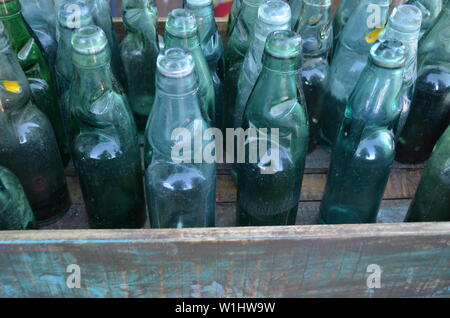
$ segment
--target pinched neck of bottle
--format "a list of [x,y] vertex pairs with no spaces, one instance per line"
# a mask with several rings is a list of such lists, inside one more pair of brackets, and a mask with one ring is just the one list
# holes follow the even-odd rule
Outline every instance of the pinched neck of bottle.
[[291,74],[295,74],[299,72],[302,51],[301,38],[297,33],[287,30],[279,30],[271,33],[266,42],[263,58],[263,64],[265,69],[272,72]]
[[17,0],[0,0],[0,19],[5,18],[7,18],[21,13],[21,6],[19,1]]
[[403,43],[408,42],[417,42],[419,37],[422,21],[422,14],[419,8],[413,5],[400,5],[394,9],[390,17],[384,32],[384,37],[389,38],[396,39],[402,41]]
[[179,47],[191,50],[193,50],[200,47],[200,44],[199,39],[197,34],[193,34],[185,37],[181,36],[175,36],[167,32],[166,32],[164,36],[164,40],[165,46],[169,48],[172,47]]
[[193,5],[188,1],[186,4],[186,8],[192,12],[196,19],[198,27],[198,32],[200,39],[204,39],[208,38],[217,31],[212,3],[208,5],[199,6]]

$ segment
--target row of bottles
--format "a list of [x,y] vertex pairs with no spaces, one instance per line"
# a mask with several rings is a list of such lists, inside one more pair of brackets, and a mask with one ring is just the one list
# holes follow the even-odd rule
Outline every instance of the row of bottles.
[[[204,155],[208,149],[213,157],[218,153],[210,128],[229,128],[256,129],[259,134],[246,136],[242,145],[238,145],[239,136],[235,136],[234,159],[244,152],[246,160],[233,166],[238,189],[237,209],[239,225],[295,224],[307,152],[321,144],[333,151],[325,193],[320,210],[322,223],[362,223],[375,221],[394,159],[402,156],[396,145],[411,146],[426,159],[432,149],[421,149],[408,133],[423,134],[423,144],[431,148],[448,125],[448,93],[445,89],[448,75],[449,0],[435,22],[424,34],[419,45],[424,6],[402,5],[388,15],[390,0],[362,0],[352,11],[338,35],[333,33],[332,0],[299,0],[299,20],[293,19],[291,7],[282,0],[244,0],[235,2],[230,16],[228,45],[225,51],[213,18],[211,0],[185,0],[185,9],[175,9],[168,15],[163,43],[159,43],[156,27],[157,11],[152,0],[123,0],[123,12],[126,35],[119,47],[112,28],[111,17],[99,0],[65,0],[57,11],[55,72],[50,68],[49,57],[22,17],[18,0],[6,0],[0,4],[0,58],[7,67],[0,71],[0,91],[2,130],[0,142],[0,164],[17,176],[27,197],[20,202],[25,212],[28,202],[39,224],[50,222],[65,212],[70,204],[63,168],[70,154],[77,170],[91,226],[97,228],[140,228],[145,222],[145,191],[151,227],[185,227],[214,226],[216,170],[215,161],[205,162]],[[434,84],[436,99],[430,97],[430,86],[419,95],[421,75]],[[144,184],[138,139],[138,130],[144,133]],[[444,140],[436,148],[436,164],[441,166],[447,144]],[[370,24],[370,7],[377,4],[381,20]],[[182,149],[182,157],[193,160],[174,161],[174,149]],[[28,218],[22,228],[34,227],[35,221]],[[429,130],[409,128],[428,124],[433,126]],[[27,43],[15,47],[22,33]],[[259,149],[256,158],[250,158],[251,149]],[[31,56],[29,63],[22,62],[26,52]],[[75,7],[78,15],[75,24],[72,15]],[[270,140],[275,133],[279,137],[275,143]],[[427,109],[420,97],[429,101]],[[38,94],[45,88],[45,99]],[[183,133],[174,139],[175,130]]]

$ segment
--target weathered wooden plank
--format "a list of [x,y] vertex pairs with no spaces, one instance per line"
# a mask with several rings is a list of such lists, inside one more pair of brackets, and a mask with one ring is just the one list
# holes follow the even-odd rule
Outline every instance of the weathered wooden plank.
[[[419,224],[391,224],[250,228],[229,228],[170,230],[101,231],[29,231],[0,233],[0,297],[24,296],[35,297],[85,297],[218,296],[345,297],[355,296],[376,297],[450,296],[450,223],[423,223]],[[69,274],[65,271],[70,264],[78,264],[81,269],[81,289],[69,289],[65,283]],[[381,289],[368,289],[366,282],[369,274],[366,270],[371,263],[381,267]]]

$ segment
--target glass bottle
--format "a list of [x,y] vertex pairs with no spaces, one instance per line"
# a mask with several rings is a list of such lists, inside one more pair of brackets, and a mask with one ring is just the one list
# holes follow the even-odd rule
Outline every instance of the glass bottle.
[[292,21],[291,26],[293,30],[297,30],[298,24],[301,20],[300,17],[302,10],[303,4],[303,0],[290,0],[289,3],[291,7],[292,19]]
[[334,43],[335,47],[338,42],[343,29],[351,16],[358,6],[360,1],[350,0],[340,0],[335,13],[333,25]]
[[51,14],[54,10],[54,4],[53,0],[19,0],[22,7],[22,13],[26,21],[38,38],[47,56],[50,65],[54,65],[56,58],[56,53],[58,45],[56,39],[56,25],[55,16]]
[[406,49],[400,41],[394,40],[387,40],[376,44],[371,49],[369,62],[361,75],[348,103],[337,141],[333,149],[325,192],[320,208],[320,223],[333,224],[360,223],[375,223],[395,154],[393,127],[400,113],[396,103],[397,98],[402,86]]
[[398,102],[398,106],[401,111],[400,117],[395,127],[394,132],[397,140],[403,128],[409,113],[411,101],[413,93],[413,88],[417,75],[417,50],[422,18],[422,13],[416,6],[410,5],[399,5],[393,10],[386,27],[380,37],[382,40],[391,39],[395,39],[400,41],[406,46],[407,50],[406,63],[404,71],[403,85]]
[[217,28],[214,16],[214,10],[212,0],[185,0],[185,7],[192,12],[196,19],[198,27],[198,32],[200,43],[202,49],[210,70],[214,86],[216,99],[215,104],[217,116],[216,122],[217,122],[216,126],[223,129],[223,100],[224,96],[223,91],[222,81],[224,77],[224,49],[222,40]]
[[430,29],[432,28],[434,24],[437,20],[439,15],[442,10],[443,4],[443,0],[410,0],[405,3],[407,4],[417,6],[421,10],[422,14],[423,21],[422,22],[420,34],[420,38]]
[[429,160],[412,203],[405,218],[405,222],[427,222],[450,221],[450,131],[450,127],[448,127],[437,143]]
[[32,97],[37,107],[45,113],[52,124],[58,144],[60,153],[65,166],[70,158],[62,118],[60,107],[58,103],[55,87],[50,69],[40,45],[39,42],[26,23],[21,13],[21,7],[18,0],[0,0],[0,22],[2,22],[9,38],[13,49],[17,55],[20,64],[28,79],[30,85]]
[[122,14],[126,31],[126,35],[120,46],[122,61],[124,68],[126,81],[124,86],[126,91],[129,103],[133,112],[138,129],[143,132],[153,105],[155,96],[155,83],[156,61],[159,51],[159,47],[158,36],[156,27],[157,23],[157,9],[152,0],[126,0],[122,2]]
[[291,10],[288,4],[281,0],[268,0],[259,7],[258,12],[258,16],[255,28],[255,34],[251,42],[250,47],[245,57],[238,81],[238,90],[236,100],[234,104],[233,119],[233,127],[237,128],[241,127],[244,113],[246,105],[263,66],[262,60],[266,39],[271,32],[278,30],[291,30]]
[[303,7],[299,22],[295,31],[302,37],[303,47],[303,59],[300,74],[308,112],[310,129],[309,138],[309,152],[313,151],[319,141],[321,106],[320,98],[325,92],[327,88],[329,76],[329,65],[328,61],[333,45],[333,35],[332,0],[303,0]]
[[258,8],[266,0],[241,0],[241,6],[235,22],[230,31],[224,55],[225,61],[225,78],[224,89],[225,93],[224,106],[224,128],[234,128],[234,106],[237,96],[237,86],[241,68],[253,37],[258,13]]
[[450,5],[450,1],[447,1],[444,9],[434,27],[423,37],[419,43],[418,65],[419,69],[414,89],[413,97],[411,103],[410,112],[396,146],[397,146],[397,153],[396,160],[405,163],[419,163],[427,160],[432,151],[435,144],[447,127],[447,123],[450,117]]
[[336,140],[348,100],[363,70],[367,63],[367,59],[371,46],[375,41],[387,20],[388,12],[391,0],[361,0],[348,21],[343,30],[336,48],[330,68],[330,75],[328,85],[321,102],[322,106],[321,124],[320,133],[321,144],[326,150],[331,150]]
[[[70,85],[73,77],[73,66],[71,56],[72,47],[71,44],[71,37],[76,30],[82,27],[93,24],[92,17],[88,8],[83,0],[66,0],[66,2],[60,6],[57,15],[58,26],[57,30],[58,46],[56,64],[56,81],[58,90],[59,102],[61,106],[62,114],[67,136],[69,140],[72,138],[70,130],[70,113],[68,101]],[[74,8],[78,8],[77,19],[73,19],[73,12]]]
[[233,0],[232,6],[230,10],[227,25],[227,36],[229,36],[239,13],[242,4],[242,0]]
[[302,99],[301,85],[298,85],[298,71],[300,67],[301,49],[301,38],[296,33],[286,30],[272,32],[266,42],[263,60],[263,68],[246,107],[243,128],[247,129],[249,133],[245,141],[245,161],[238,164],[237,220],[239,226],[291,225],[295,224],[305,163],[308,144],[308,122],[306,108]]
[[0,231],[9,230],[19,230],[36,229],[36,222],[31,208],[24,192],[24,190],[18,178],[9,170],[1,166],[0,167]]
[[24,189],[37,221],[41,224],[49,224],[64,214],[70,206],[70,199],[61,159],[53,130],[46,116],[32,103],[30,88],[26,76],[22,70],[12,49],[2,24],[0,23],[0,79],[0,164],[13,172],[19,179]]
[[72,124],[73,146],[73,159],[78,172],[81,187],[91,227],[96,228],[139,228],[143,226],[145,219],[145,208],[139,147],[136,127],[124,93],[122,93],[113,77],[110,64],[111,55],[105,33],[98,26],[87,26],[77,30],[72,38],[72,56],[74,68],[74,76],[70,91],[70,105]]
[[199,78],[199,92],[201,100],[201,107],[204,118],[211,126],[216,127],[216,118],[220,118],[215,105],[215,92],[212,78],[207,61],[200,46],[197,23],[195,17],[189,10],[183,9],[175,9],[169,13],[166,24],[166,31],[164,36],[165,48],[178,47],[190,50],[193,56],[195,63],[196,72]]
[[[203,156],[203,151],[210,144],[215,144],[214,139],[205,140],[206,129],[211,128],[202,116],[201,103],[198,92],[199,88],[199,80],[195,70],[195,57],[185,50],[180,48],[168,48],[158,56],[157,88],[154,107],[149,119],[145,137],[145,147],[146,167],[145,178],[148,208],[152,228],[163,228],[213,227],[215,223],[215,201],[216,167],[215,160],[207,161]],[[174,136],[175,131],[183,130],[181,137]],[[184,152],[174,151],[178,148],[182,148]]]

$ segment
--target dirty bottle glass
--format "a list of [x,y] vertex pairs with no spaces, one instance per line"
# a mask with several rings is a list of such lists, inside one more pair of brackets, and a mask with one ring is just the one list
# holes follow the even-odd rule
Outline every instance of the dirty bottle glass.
[[71,85],[69,103],[71,114],[73,143],[72,148],[74,162],[78,172],[81,187],[91,227],[96,228],[139,228],[143,226],[145,219],[145,208],[139,146],[136,126],[124,93],[122,93],[113,77],[110,64],[111,55],[105,33],[98,26],[87,26],[77,30],[72,37],[72,57],[74,68],[74,77]]
[[[72,47],[71,44],[71,37],[76,30],[82,27],[93,24],[93,20],[88,8],[83,0],[68,0],[58,9],[57,16],[58,25],[57,30],[58,46],[56,64],[56,79],[58,91],[59,101],[61,108],[63,118],[63,122],[66,130],[66,134],[69,140],[71,139],[70,124],[70,112],[68,102],[69,94],[68,94],[73,75],[73,66],[71,56]],[[73,12],[74,8],[78,8],[77,20],[73,20]]]
[[143,132],[153,105],[155,96],[155,83],[156,61],[159,51],[159,47],[158,36],[156,27],[157,23],[157,9],[152,0],[126,0],[122,2],[122,14],[126,31],[126,35],[120,46],[122,61],[124,68],[126,81],[124,86],[138,129]]
[[43,53],[40,43],[26,23],[21,13],[21,7],[18,0],[0,0],[0,20],[3,24],[7,34],[11,42],[12,47],[16,54],[20,64],[28,79],[30,85],[32,97],[37,107],[45,113],[52,124],[58,144],[60,153],[65,166],[69,162],[69,157],[68,147],[65,134],[60,107],[57,100],[56,89],[51,71]]
[[320,208],[320,223],[333,224],[362,223],[375,223],[395,154],[393,127],[400,113],[396,104],[396,100],[401,89],[403,81],[403,70],[405,62],[406,49],[400,41],[394,40],[387,40],[377,43],[372,47],[368,64],[361,75],[349,101],[336,143],[333,149],[325,192]]
[[450,221],[450,131],[450,127],[448,127],[437,143],[428,162],[413,201],[409,209],[405,219],[406,222],[427,222]]
[[223,101],[224,97],[223,90],[222,81],[224,77],[224,48],[222,40],[217,28],[214,16],[214,10],[212,0],[185,0],[185,7],[193,13],[197,21],[200,44],[207,62],[209,66],[215,91],[215,104],[217,116],[216,121],[216,127],[223,128]]
[[237,95],[237,88],[240,72],[247,52],[254,34],[259,6],[266,1],[264,0],[241,0],[241,6],[235,22],[230,31],[224,57],[225,59],[225,78],[224,89],[225,93],[224,106],[224,128],[234,128],[234,105]]
[[[148,209],[152,228],[161,228],[213,227],[215,223],[215,204],[216,166],[213,152],[206,149],[216,144],[214,138],[205,138],[209,125],[202,115],[200,98],[198,93],[199,87],[199,80],[195,70],[195,58],[189,51],[179,48],[168,48],[158,56],[157,86],[155,102],[147,127],[145,138],[145,179]],[[211,159],[204,156],[206,152],[211,155]]]
[[291,30],[291,10],[288,4],[281,0],[268,0],[259,7],[257,20],[255,28],[255,34],[251,42],[250,47],[245,57],[238,81],[238,91],[233,113],[234,115],[234,128],[238,128],[242,126],[243,117],[246,105],[263,66],[262,60],[266,39],[271,32],[278,30]]
[[401,111],[398,123],[396,124],[394,132],[397,140],[403,128],[409,113],[411,101],[413,93],[413,88],[417,75],[417,53],[420,30],[422,18],[422,13],[416,6],[410,5],[399,5],[393,10],[386,27],[380,36],[381,40],[394,39],[401,41],[407,47],[407,53],[403,79],[403,85],[398,102],[398,106]]
[[4,167],[0,166],[0,230],[19,230],[36,229],[36,223],[34,215],[19,179],[9,170]]
[[55,15],[51,14],[54,10],[54,4],[53,0],[19,0],[22,7],[22,13],[26,21],[38,38],[47,56],[50,65],[54,65],[56,57],[57,46],[58,46],[56,39],[56,22]]
[[330,68],[330,75],[328,85],[321,103],[322,110],[320,129],[321,144],[325,149],[330,150],[335,143],[343,117],[344,112],[350,95],[354,88],[362,71],[366,65],[369,52],[372,45],[376,40],[386,21],[391,0],[361,0],[348,21],[343,30],[336,48]]
[[351,16],[354,12],[359,4],[360,1],[350,0],[340,0],[339,4],[336,10],[333,23],[334,46],[336,46],[343,29]]
[[299,22],[301,20],[300,17],[303,5],[304,0],[290,0],[289,3],[291,8],[292,18],[291,22],[291,26],[293,30],[296,30]]
[[327,87],[329,75],[329,65],[328,61],[333,45],[333,35],[332,0],[303,0],[303,9],[302,9],[299,22],[295,31],[302,37],[303,47],[303,59],[300,74],[303,86],[309,118],[309,126],[310,130],[309,137],[309,151],[313,151],[319,141],[321,106],[320,98],[325,92]]
[[425,161],[431,153],[434,146],[441,135],[445,131],[450,114],[450,5],[450,1],[447,1],[442,13],[434,27],[423,37],[419,43],[418,65],[419,69],[414,89],[409,115],[397,143],[397,154],[396,159],[403,163],[419,163]]
[[298,83],[298,71],[300,67],[301,51],[301,38],[294,32],[285,30],[271,32],[266,42],[263,60],[263,68],[247,105],[242,126],[250,133],[245,137],[244,158],[238,159],[238,177],[237,218],[238,226],[291,225],[295,224],[305,163],[308,144],[308,122],[306,110],[302,96],[301,87]]
[[19,179],[24,189],[37,221],[41,224],[47,224],[53,222],[67,211],[70,205],[70,199],[61,159],[53,130],[48,119],[32,102],[30,88],[27,79],[18,62],[15,53],[12,49],[2,24],[0,23],[0,152],[0,164],[13,172]]
[[175,9],[169,13],[166,24],[166,31],[164,36],[165,48],[178,47],[190,50],[193,56],[195,63],[195,68],[199,78],[199,92],[201,100],[201,107],[202,113],[206,121],[213,127],[218,127],[215,119],[220,117],[215,106],[215,93],[213,81],[209,67],[200,45],[198,33],[198,28],[196,20],[194,16],[189,10],[183,9]]
[[420,38],[430,29],[432,28],[434,24],[437,20],[439,15],[442,10],[443,4],[443,0],[410,0],[405,3],[411,5],[413,5],[417,7],[421,10],[423,19],[422,22],[420,34]]

